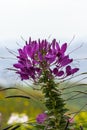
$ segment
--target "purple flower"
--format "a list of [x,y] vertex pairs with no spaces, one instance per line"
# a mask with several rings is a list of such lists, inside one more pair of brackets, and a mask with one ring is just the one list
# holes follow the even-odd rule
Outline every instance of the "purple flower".
[[69,64],[73,61],[73,59],[69,59],[69,56],[67,56],[69,55],[65,56],[59,60],[59,62],[61,66],[65,66]]
[[26,42],[26,45],[22,48],[18,49],[18,51],[19,55],[17,56],[18,62],[13,65],[17,70],[16,73],[20,74],[21,80],[33,79],[33,80],[38,82],[41,77],[43,76],[45,71],[48,71],[49,73],[49,77],[54,77],[52,76],[60,77],[69,76],[75,73],[80,69],[76,68],[71,69],[71,67],[70,65],[73,61],[74,60],[68,57],[70,56],[66,54],[67,47],[67,43],[65,43],[60,46],[60,44],[55,40],[57,39],[53,39],[53,40],[50,44],[45,38],[44,40],[32,41],[30,37],[29,42]]
[[67,66],[66,68],[66,72],[67,76],[68,76],[77,72],[79,69],[77,68],[72,69],[71,66]]
[[60,77],[60,76],[64,75],[64,71],[59,71],[56,67],[55,69],[54,67],[53,72],[55,75]]
[[40,124],[45,123],[43,122],[47,119],[47,115],[44,113],[40,113],[42,114],[39,114],[36,118],[37,123]]

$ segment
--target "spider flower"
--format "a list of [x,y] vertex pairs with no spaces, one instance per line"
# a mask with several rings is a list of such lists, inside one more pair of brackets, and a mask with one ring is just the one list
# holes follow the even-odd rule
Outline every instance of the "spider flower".
[[36,118],[37,123],[40,124],[44,123],[45,119],[46,121],[47,115],[44,113],[40,113],[42,114],[39,114]]
[[61,46],[56,40],[57,39],[53,39],[51,43],[46,40],[47,39],[41,40],[40,39],[37,41],[31,40],[31,38],[30,37],[29,42],[26,42],[25,46],[22,48],[18,49],[18,51],[19,55],[17,56],[18,62],[13,65],[16,69],[16,74],[17,72],[20,76],[22,81],[23,80],[32,79],[38,81],[44,74],[44,72],[48,72],[49,73],[49,77],[53,77],[55,76],[61,78],[66,78],[66,77],[71,75],[75,73],[80,69],[76,68],[72,68],[70,64],[73,62],[73,59],[69,58],[69,56],[70,55],[66,54],[67,47],[67,43],[63,43]]

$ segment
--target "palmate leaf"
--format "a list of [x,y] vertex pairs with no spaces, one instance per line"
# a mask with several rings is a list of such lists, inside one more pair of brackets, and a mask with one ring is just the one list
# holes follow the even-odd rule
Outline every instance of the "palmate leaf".
[[[19,88],[13,87],[7,87],[9,88],[4,88],[0,89],[0,91],[13,90],[17,90],[22,92],[26,94],[29,94],[27,92]],[[21,98],[32,99],[32,96],[28,95],[30,96],[27,96],[23,95],[25,96],[21,95],[14,95],[10,96],[6,96],[5,98],[18,98],[16,97]]]
[[[13,95],[11,96],[7,96],[4,98],[21,98],[32,99],[28,96],[18,95]],[[22,90],[15,87],[10,87],[1,89],[0,90],[1,91],[9,90],[16,89],[21,91],[24,92],[26,91],[22,91]]]
[[[20,98],[24,98],[29,100],[29,99],[34,101],[34,102],[38,103],[38,104],[42,110],[43,108],[43,103],[42,102],[43,98],[41,94],[40,95],[40,96],[35,95],[35,91],[32,95],[32,90],[31,88],[28,92],[28,90],[24,88],[24,89],[20,87],[19,88],[17,87],[8,87],[6,88],[1,88],[0,91],[11,91],[9,90],[13,91],[11,90],[17,90],[18,91],[16,95],[15,94],[13,95],[14,94],[6,96],[5,95],[5,99],[6,99],[10,98],[8,99],[12,98],[18,98],[16,97]],[[20,93],[21,92],[24,94],[19,95]]]
[[[26,91],[20,87],[21,88],[15,87],[9,87],[5,88],[1,88],[0,91],[15,90],[25,93],[22,95],[29,95],[29,97],[37,102],[38,100],[35,95],[31,94],[30,92]],[[31,90],[30,89],[30,91],[31,91]]]
[[30,99],[30,97],[29,96],[17,95],[13,95],[11,96],[7,96],[4,98],[23,98]]
[[3,91],[11,89],[16,89],[20,90],[18,88],[14,87],[8,87],[6,88],[1,88],[0,91]]
[[8,126],[2,130],[8,130],[14,126],[12,125],[10,126]]
[[[19,130],[17,129],[23,125],[25,125],[29,126],[27,125],[32,126],[34,127],[35,125],[36,124],[33,125],[33,123],[28,122],[30,123],[26,122],[22,122],[24,123],[17,124],[19,123],[8,126],[7,127],[2,129],[3,130],[17,130],[15,129]],[[26,126],[26,130],[28,128],[28,130],[32,130],[32,128],[27,127]]]
[[82,86],[86,86],[87,88],[87,83],[76,83],[78,82],[74,83],[73,84],[68,86],[68,87],[61,89],[63,90],[64,89],[68,89],[73,88],[79,86],[79,87]]
[[[69,81],[78,77],[84,76],[86,76],[81,79],[82,80],[87,79],[86,74],[87,76],[87,72],[85,72],[75,75],[72,76],[63,80],[63,79],[59,82],[62,83],[66,83],[64,82]],[[58,84],[59,86],[59,83]]]
[[8,87],[6,88],[1,88],[0,91],[13,90],[17,90],[22,92],[26,94],[28,94],[28,93],[20,88],[14,87]]
[[9,126],[8,126],[2,130],[15,130],[21,126],[22,125],[14,125],[16,126],[13,125]]

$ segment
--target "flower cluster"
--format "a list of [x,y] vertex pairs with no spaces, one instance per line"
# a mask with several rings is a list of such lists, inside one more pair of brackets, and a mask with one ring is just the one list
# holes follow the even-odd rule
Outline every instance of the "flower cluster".
[[67,43],[63,43],[62,45],[55,40],[57,39],[53,39],[52,42],[47,41],[46,39],[42,40],[38,39],[39,40],[31,40],[31,37],[27,43],[23,46],[23,48],[18,49],[18,57],[17,55],[18,62],[13,65],[16,69],[16,73],[20,75],[22,81],[23,80],[33,79],[34,83],[42,83],[41,89],[44,96],[44,100],[43,101],[45,105],[47,111],[46,115],[45,113],[40,114],[36,117],[36,121],[37,123],[36,127],[37,129],[39,124],[39,128],[45,129],[48,130],[48,129],[51,130],[55,129],[56,130],[63,130],[64,128],[70,130],[69,128],[73,122],[73,120],[72,118],[67,121],[68,117],[65,116],[65,113],[68,111],[64,104],[66,104],[61,95],[62,95],[62,92],[61,92],[59,87],[58,86],[60,83],[59,81],[58,85],[57,85],[55,81],[55,77],[60,81],[67,77],[72,75],[78,71],[80,69],[76,68],[72,68],[71,64],[73,61],[73,59],[68,56],[70,55],[66,53],[68,46],[68,44]]
[[47,119],[47,115],[44,113],[39,114],[36,118],[37,122],[38,123],[40,124],[45,123],[43,122]]
[[26,114],[22,114],[12,113],[7,123],[7,124],[11,124],[20,123],[28,122],[28,116]]
[[20,75],[21,79],[22,80],[26,80],[32,78],[34,80],[38,81],[43,74],[43,73],[46,69],[52,77],[53,74],[53,76],[60,77],[64,78],[71,75],[75,73],[80,69],[76,68],[71,68],[70,62],[71,64],[73,61],[73,59],[70,59],[68,54],[66,54],[67,47],[67,43],[62,44],[62,46],[55,40],[57,39],[53,39],[51,43],[49,43],[46,39],[42,40],[39,39],[38,41],[32,41],[30,37],[29,42],[26,42],[26,44],[23,48],[18,50],[19,54],[17,57],[18,59],[18,63],[14,64],[13,66],[18,69],[17,70],[16,74],[17,72]]

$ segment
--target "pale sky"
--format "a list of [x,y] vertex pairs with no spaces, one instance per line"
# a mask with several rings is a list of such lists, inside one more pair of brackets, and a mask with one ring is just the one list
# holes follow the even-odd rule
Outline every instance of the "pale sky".
[[62,39],[60,38],[71,40],[74,35],[76,36],[76,40],[78,40],[87,41],[87,0],[0,0],[0,41],[5,41],[0,43],[0,46],[12,44],[13,43],[6,42],[9,40],[13,40],[17,41],[22,36],[27,40],[30,35],[33,38],[47,38],[50,36],[49,35],[58,39]]
[[[13,50],[16,45],[16,42],[19,42],[21,45],[21,35],[27,41],[30,36],[35,39],[42,38],[48,38],[51,34],[51,39],[53,38],[57,38],[57,40],[62,40],[65,42],[70,42],[74,35],[75,35],[75,40],[74,40],[72,45],[74,44],[74,48],[72,46],[71,48],[72,51],[74,49],[79,46],[75,44],[77,43],[80,46],[84,41],[85,44],[83,48],[78,53],[78,50],[77,50],[73,53],[76,58],[85,57],[87,57],[87,0],[0,0],[0,56],[7,56],[6,50],[1,48],[9,47],[7,48],[13,47]],[[0,58],[0,73],[2,70],[2,68],[6,68],[6,64],[8,67],[8,63],[7,64],[5,60],[2,61]],[[87,62],[83,63],[80,66],[82,70],[83,71],[87,70]],[[1,72],[1,76],[0,78],[2,78],[5,80],[7,78],[3,78],[3,77]],[[6,73],[2,73],[4,74],[6,75]],[[8,60],[6,61],[9,62]],[[84,64],[84,68],[83,66]]]

